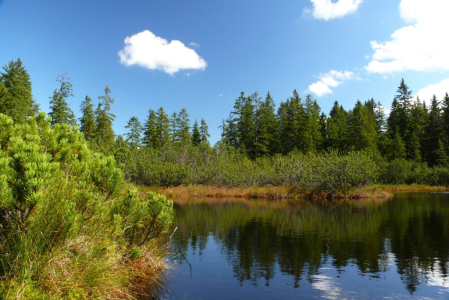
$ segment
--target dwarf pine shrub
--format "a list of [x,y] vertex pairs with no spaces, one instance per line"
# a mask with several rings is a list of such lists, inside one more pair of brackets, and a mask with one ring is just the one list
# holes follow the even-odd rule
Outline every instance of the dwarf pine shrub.
[[0,114],[0,263],[1,286],[3,298],[10,299],[129,299],[150,294],[147,288],[153,285],[163,267],[166,244],[165,234],[168,230],[173,216],[172,202],[159,195],[152,193],[140,195],[137,190],[125,182],[122,167],[118,166],[114,158],[105,156],[89,149],[83,136],[77,129],[65,124],[50,127],[50,119],[42,113],[21,125],[14,124],[10,117]]

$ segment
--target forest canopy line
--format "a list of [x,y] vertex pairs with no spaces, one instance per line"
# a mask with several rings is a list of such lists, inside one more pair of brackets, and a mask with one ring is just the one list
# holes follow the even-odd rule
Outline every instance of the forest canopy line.
[[[363,161],[366,166],[373,164],[373,168],[364,175],[364,183],[404,183],[447,184],[446,178],[449,146],[449,94],[442,99],[432,98],[428,104],[420,99],[412,99],[412,91],[402,79],[394,96],[390,113],[387,117],[381,104],[372,99],[362,102],[358,100],[352,109],[346,110],[336,100],[328,116],[323,112],[315,99],[309,94],[303,100],[296,91],[277,107],[269,92],[263,97],[256,92],[248,96],[243,91],[235,101],[234,107],[220,127],[222,131],[221,140],[212,147],[209,143],[208,125],[205,120],[191,122],[185,108],[167,115],[162,106],[156,110],[150,108],[146,119],[143,123],[136,117],[131,117],[126,127],[127,134],[116,136],[112,127],[114,119],[112,91],[107,85],[95,108],[89,95],[82,101],[79,128],[92,149],[115,157],[117,162],[125,164],[125,175],[128,180],[147,185],[171,186],[185,184],[225,185],[232,186],[293,184],[302,186],[306,190],[334,191],[329,183],[316,189],[316,184],[304,178],[317,177],[312,173],[330,172],[324,164],[317,170],[313,162],[330,161],[342,157],[347,157],[347,171]],[[0,79],[0,112],[11,116],[15,122],[21,123],[39,110],[31,97],[31,81],[19,58],[4,67]],[[62,124],[77,125],[77,120],[66,99],[73,96],[72,85],[64,72],[57,80],[60,86],[53,93],[49,115],[52,119],[51,125]],[[357,175],[346,173],[342,182],[352,181],[349,177]],[[12,78],[21,78],[12,84]]]

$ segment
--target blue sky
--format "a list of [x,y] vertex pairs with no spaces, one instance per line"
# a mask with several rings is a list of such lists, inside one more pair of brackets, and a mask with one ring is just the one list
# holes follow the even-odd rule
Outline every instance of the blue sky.
[[250,94],[256,91],[264,97],[269,90],[277,104],[286,100],[295,88],[303,97],[310,92],[316,99],[326,115],[336,99],[347,109],[351,109],[358,99],[363,101],[372,98],[389,108],[401,78],[423,99],[429,99],[434,92],[440,99],[449,88],[449,59],[446,15],[449,10],[449,1],[435,0],[287,0],[283,1],[253,0],[244,1],[182,0],[89,1],[79,0],[52,1],[0,0],[0,66],[20,57],[31,77],[34,97],[44,111],[48,111],[49,99],[57,85],[56,78],[63,70],[68,73],[74,89],[74,96],[69,99],[72,110],[80,117],[79,107],[86,94],[96,101],[108,84],[115,102],[112,109],[117,116],[114,127],[117,134],[123,134],[129,117],[136,116],[144,123],[150,108],[157,109],[162,105],[168,114],[186,107],[192,121],[204,117],[209,125],[212,144],[220,138],[219,124],[228,115],[241,91]]

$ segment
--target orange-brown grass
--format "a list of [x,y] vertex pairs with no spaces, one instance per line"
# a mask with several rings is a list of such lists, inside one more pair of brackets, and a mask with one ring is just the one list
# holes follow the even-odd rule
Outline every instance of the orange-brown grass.
[[373,190],[380,190],[388,193],[399,192],[404,192],[437,191],[448,191],[449,187],[439,186],[433,186],[414,184],[410,184],[412,185],[377,185],[369,186],[363,189],[368,191]]
[[376,198],[382,198],[391,196],[391,192],[375,186],[357,189],[346,193],[338,193],[334,194],[324,193],[305,193],[301,190],[293,186],[284,185],[280,186],[262,186],[240,187],[209,186],[201,185],[191,185],[187,186],[183,185],[175,187],[154,187],[140,186],[141,193],[145,193],[149,191],[153,191],[172,199],[177,199],[197,197],[230,198],[252,198],[276,200],[289,199],[300,199],[304,198],[321,199],[353,199]]

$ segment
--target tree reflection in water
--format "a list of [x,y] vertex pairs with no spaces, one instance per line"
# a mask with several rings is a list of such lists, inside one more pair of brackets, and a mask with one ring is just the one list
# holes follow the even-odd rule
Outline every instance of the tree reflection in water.
[[[292,277],[294,287],[299,287],[303,277],[312,284],[325,275],[320,275],[320,268],[328,264],[341,271],[350,264],[356,265],[362,275],[369,275],[377,280],[394,265],[406,289],[412,294],[417,290],[418,286],[429,280],[429,274],[437,270],[442,278],[448,278],[449,230],[449,195],[422,193],[399,194],[389,200],[322,202],[303,201],[298,203],[239,200],[192,200],[181,202],[175,202],[176,224],[178,228],[174,238],[180,248],[186,250],[190,247],[199,250],[200,257],[210,238],[222,246],[222,253],[232,267],[234,275],[241,284],[246,281],[254,285],[269,285],[278,272]],[[192,238],[184,240],[192,231]]]

